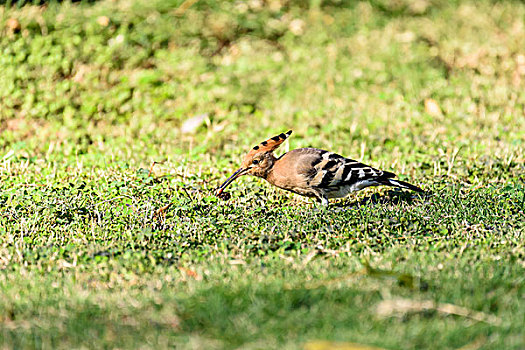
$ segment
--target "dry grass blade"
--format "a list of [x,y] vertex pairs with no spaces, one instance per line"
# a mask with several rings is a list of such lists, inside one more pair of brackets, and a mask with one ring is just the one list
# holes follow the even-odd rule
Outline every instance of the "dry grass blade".
[[157,163],[158,162],[154,161],[153,162],[150,167],[148,173],[148,177],[150,177],[152,175],[154,167]]
[[406,299],[393,299],[391,300],[384,300],[379,303],[376,308],[376,314],[382,317],[388,317],[398,315],[404,315],[412,313],[418,313],[426,311],[436,311],[443,314],[460,316],[474,320],[479,322],[483,322],[494,325],[501,325],[501,319],[495,316],[486,314],[482,312],[471,310],[467,308],[448,303],[438,303],[429,300],[421,301]]
[[185,0],[175,11],[175,15],[180,16],[181,16],[194,4],[199,0]]
[[173,203],[168,203],[168,204],[156,210],[153,215],[154,218],[160,215],[165,215],[166,210],[170,208]]
[[477,338],[472,342],[465,345],[460,348],[456,349],[459,350],[475,350],[479,349],[483,347],[487,341],[487,337],[485,336],[481,336]]

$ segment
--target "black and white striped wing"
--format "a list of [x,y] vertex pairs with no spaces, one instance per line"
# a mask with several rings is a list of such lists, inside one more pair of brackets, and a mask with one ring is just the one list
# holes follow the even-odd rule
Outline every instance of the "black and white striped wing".
[[386,180],[395,176],[395,174],[379,170],[354,160],[346,158],[331,152],[319,150],[318,158],[312,164],[315,169],[315,176],[311,177],[310,185],[326,191],[338,191],[344,187],[348,187],[349,191],[359,190],[365,187],[382,184]]

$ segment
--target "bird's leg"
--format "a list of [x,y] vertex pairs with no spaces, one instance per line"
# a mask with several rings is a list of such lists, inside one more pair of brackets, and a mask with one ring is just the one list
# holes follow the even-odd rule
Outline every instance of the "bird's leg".
[[316,198],[318,203],[322,205],[324,207],[328,207],[329,203],[329,202],[326,196],[322,194],[317,194]]

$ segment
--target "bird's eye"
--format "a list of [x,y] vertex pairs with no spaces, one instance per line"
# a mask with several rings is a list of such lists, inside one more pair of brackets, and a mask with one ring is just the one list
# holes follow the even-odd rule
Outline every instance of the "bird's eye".
[[259,161],[257,160],[253,160],[252,163],[253,164],[255,165],[259,163]]

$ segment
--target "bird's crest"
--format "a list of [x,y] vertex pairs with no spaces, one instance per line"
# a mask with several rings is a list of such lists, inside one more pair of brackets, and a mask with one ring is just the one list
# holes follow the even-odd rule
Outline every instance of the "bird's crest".
[[292,130],[289,130],[288,132],[280,134],[262,142],[256,146],[252,148],[248,154],[248,155],[252,155],[258,153],[272,152],[272,151],[276,149],[292,134]]

